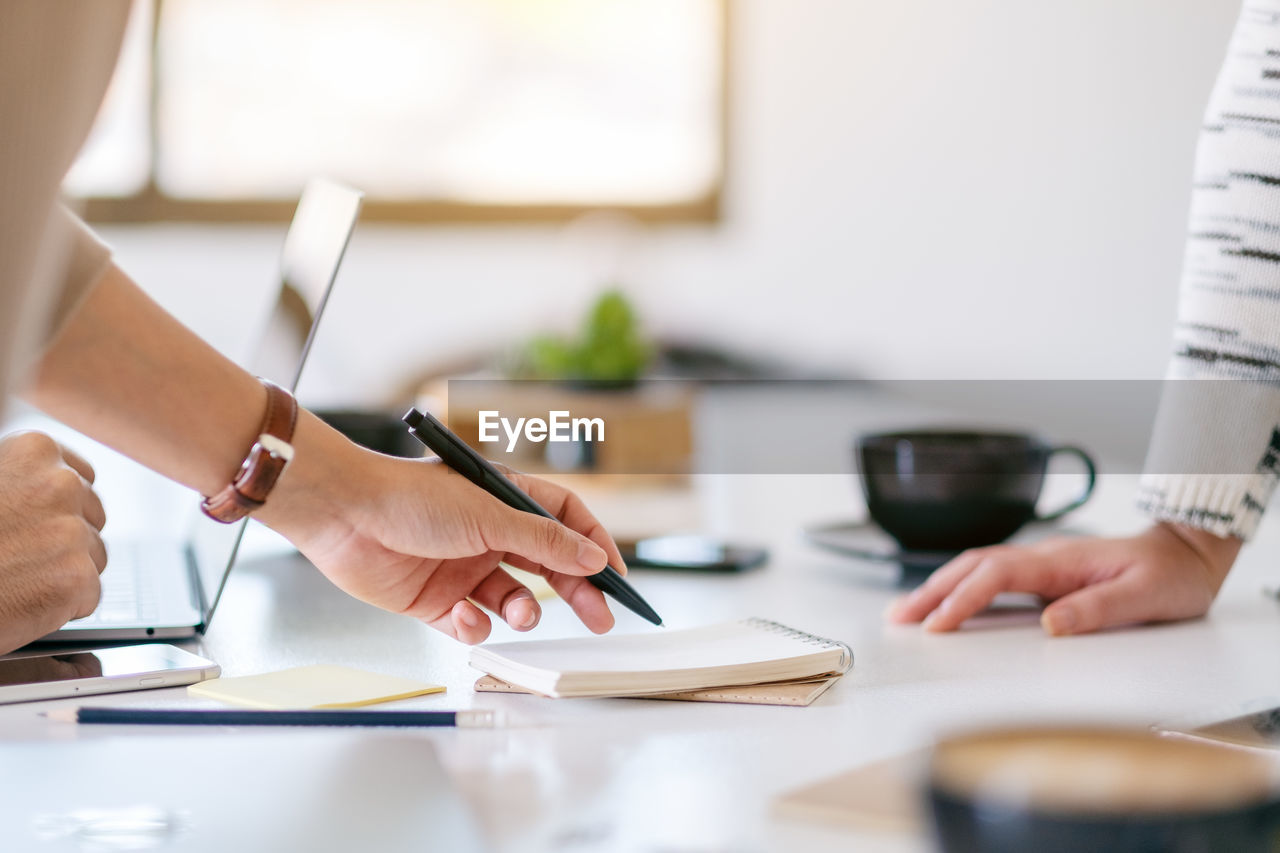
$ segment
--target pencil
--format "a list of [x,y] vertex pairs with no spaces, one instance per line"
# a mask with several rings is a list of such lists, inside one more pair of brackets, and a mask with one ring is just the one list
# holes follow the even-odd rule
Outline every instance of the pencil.
[[319,726],[491,728],[503,725],[502,713],[488,710],[444,711],[298,710],[250,710],[81,707],[77,709],[56,709],[44,713],[51,720],[84,724],[184,725],[262,726]]

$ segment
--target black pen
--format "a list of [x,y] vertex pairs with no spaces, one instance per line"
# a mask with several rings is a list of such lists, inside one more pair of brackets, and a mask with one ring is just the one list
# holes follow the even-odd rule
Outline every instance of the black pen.
[[429,727],[490,728],[505,724],[500,713],[488,710],[452,711],[299,710],[187,709],[82,707],[77,709],[56,709],[44,713],[46,717],[54,721],[88,724],[179,725],[326,726]]
[[[507,505],[517,509],[557,521],[559,520],[503,475],[500,471],[430,414],[411,408],[403,418],[411,434],[439,456],[447,466]],[[602,571],[586,577],[590,583],[651,623],[661,626],[663,621],[652,608],[612,566],[606,566]]]

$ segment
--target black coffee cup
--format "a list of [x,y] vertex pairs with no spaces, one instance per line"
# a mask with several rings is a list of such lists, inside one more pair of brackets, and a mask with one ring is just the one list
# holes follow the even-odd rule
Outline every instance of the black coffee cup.
[[1129,853],[1196,853],[1219,850],[1246,853],[1280,850],[1280,805],[1269,760],[1255,753],[1201,741],[1160,737],[1148,731],[1112,728],[1026,728],[972,733],[946,739],[933,749],[926,798],[937,846],[944,853],[1075,853],[1079,851],[1125,851]]
[[[1029,522],[1055,520],[1083,505],[1090,498],[1096,481],[1096,466],[1085,450],[1070,446],[1052,446],[1028,434],[986,432],[921,430],[862,435],[857,441],[857,464],[870,517],[906,550],[950,552],[1002,542]],[[1087,482],[1081,494],[1065,506],[1041,516],[1036,510],[1050,459],[1057,454],[1075,455],[1082,461]]]

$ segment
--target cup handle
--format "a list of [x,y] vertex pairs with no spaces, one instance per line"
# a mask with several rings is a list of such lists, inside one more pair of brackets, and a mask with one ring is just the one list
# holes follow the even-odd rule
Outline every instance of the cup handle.
[[1086,483],[1084,490],[1077,498],[1059,509],[1044,515],[1036,515],[1036,521],[1042,522],[1053,521],[1082,506],[1088,501],[1094,490],[1096,482],[1096,467],[1094,462],[1087,452],[1076,446],[1059,446],[1050,450],[1049,457],[1063,453],[1073,455],[1079,458],[1085,467]]

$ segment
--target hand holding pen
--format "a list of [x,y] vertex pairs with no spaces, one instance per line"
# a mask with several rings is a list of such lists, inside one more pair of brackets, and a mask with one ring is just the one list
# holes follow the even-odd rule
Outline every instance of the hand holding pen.
[[[478,487],[510,507],[557,522],[562,520],[541,505],[434,417],[412,408],[403,418],[411,434],[439,456],[444,463]],[[602,571],[586,578],[592,584],[656,626],[663,622],[656,612],[631,586],[613,566],[606,565]]]
[[542,608],[531,591],[503,569],[504,564],[542,574],[588,629],[598,634],[612,629],[615,619],[602,592],[586,579],[620,557],[613,539],[580,499],[569,490],[537,477],[513,475],[516,484],[559,518],[555,521],[510,508],[439,462],[388,457],[357,446],[307,412],[301,412],[295,439],[296,458],[279,483],[272,499],[256,516],[288,537],[313,564],[341,589],[367,603],[419,620],[465,643],[480,643],[489,637],[494,616],[521,632],[537,626]]

